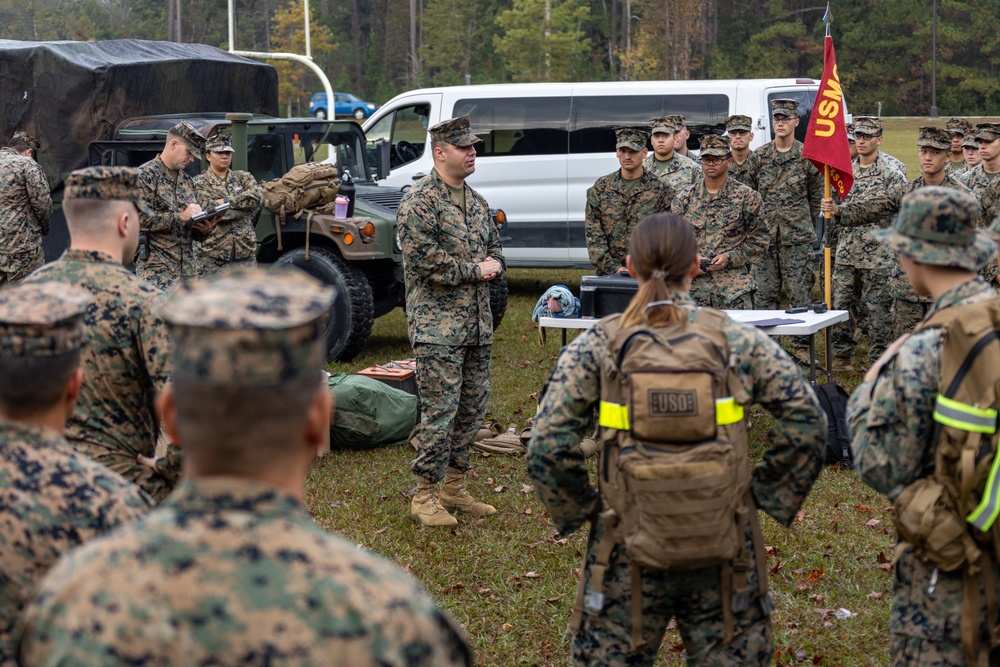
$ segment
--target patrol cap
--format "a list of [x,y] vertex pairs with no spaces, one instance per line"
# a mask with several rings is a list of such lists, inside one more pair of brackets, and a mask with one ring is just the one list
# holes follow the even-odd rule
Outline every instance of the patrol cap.
[[979,203],[971,192],[948,187],[931,186],[919,188],[903,197],[898,214],[890,228],[871,231],[872,235],[896,252],[925,264],[956,267],[977,271],[997,256],[997,244],[984,232],[978,230],[977,223],[980,213]]
[[127,167],[114,167],[96,166],[73,171],[65,179],[64,199],[123,200],[132,201],[141,212],[149,214],[150,210],[143,200],[138,180],[139,169]]
[[229,135],[217,134],[208,139],[205,148],[206,151],[219,153],[220,152],[234,152],[231,142],[231,138]]
[[440,141],[460,147],[469,147],[483,140],[471,132],[471,121],[469,115],[459,117],[440,122],[429,129],[430,136],[433,141]]
[[16,140],[21,141],[28,145],[33,151],[38,152],[40,147],[40,143],[36,138],[24,131],[15,131],[12,136],[12,140]]
[[850,123],[845,126],[847,137],[849,142],[856,142],[855,131],[855,127],[853,123]]
[[951,145],[950,136],[947,131],[941,128],[933,126],[922,126],[918,128],[918,134],[917,147],[929,147],[944,150],[950,150]]
[[1000,123],[983,123],[975,126],[975,136],[977,140],[993,141],[1000,138]]
[[945,129],[950,135],[959,134],[964,135],[969,133],[972,131],[973,127],[972,123],[966,119],[958,118],[950,118],[945,125]]
[[855,136],[859,134],[874,137],[882,136],[883,131],[881,118],[874,116],[854,116],[853,129]]
[[324,331],[335,291],[298,269],[270,270],[244,268],[218,274],[211,279],[190,281],[178,288],[164,304],[163,316],[171,335],[171,346],[175,380],[213,386],[250,388],[269,387],[304,378],[323,369],[326,360]]
[[771,100],[772,116],[796,117],[799,104],[798,100],[785,98]]
[[709,133],[702,136],[700,140],[700,156],[708,155],[713,156],[726,157],[730,155],[731,151],[729,144],[726,138],[719,135]]
[[684,115],[678,114],[673,114],[666,117],[669,123],[675,126],[678,132],[686,127],[686,120]]
[[752,131],[752,120],[748,115],[730,115],[725,121],[725,128],[727,132],[736,130],[740,130],[748,132]]
[[89,292],[77,286],[59,282],[20,283],[0,290],[0,355],[20,357],[50,357],[73,352],[81,348],[85,336],[84,315],[92,299]]
[[973,148],[978,149],[979,145],[978,141],[974,133],[970,131],[970,132],[964,135],[963,145],[962,143],[963,148]]
[[646,144],[649,138],[649,134],[646,131],[635,128],[621,128],[616,130],[616,148],[628,147],[634,151],[639,152],[646,148]]
[[186,120],[181,120],[176,125],[171,128],[171,131],[181,137],[187,145],[188,148],[195,157],[201,159],[201,151],[205,148],[206,138],[199,132]]
[[649,122],[651,126],[651,134],[662,133],[673,134],[677,132],[679,128],[673,123],[671,121],[669,117],[658,117],[650,120]]

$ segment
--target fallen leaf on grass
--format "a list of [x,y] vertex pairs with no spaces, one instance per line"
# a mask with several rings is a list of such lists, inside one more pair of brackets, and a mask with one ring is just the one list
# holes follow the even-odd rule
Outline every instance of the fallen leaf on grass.
[[494,488],[494,492],[497,493],[501,493],[505,492],[507,489],[506,485],[500,484]]
[[775,574],[780,570],[784,563],[781,559],[778,559],[773,567],[770,568],[769,572],[770,576]]
[[855,505],[854,508],[859,511],[868,512],[872,511],[872,507],[866,504],[858,504],[860,505]]
[[791,629],[796,629],[800,627],[800,624],[796,621],[786,621],[785,626],[786,628]]
[[524,576],[525,578],[532,579],[541,579],[542,575],[538,573],[533,571],[528,571]]
[[872,518],[864,524],[868,527],[873,527],[878,526],[881,522],[880,520]]
[[804,511],[801,510],[796,514],[795,521],[799,522],[803,521],[806,515]]
[[809,581],[814,583],[819,581],[824,578],[825,574],[824,567],[820,566],[819,568],[813,570],[808,574],[807,578]]
[[529,395],[529,397],[537,401],[539,397],[539,393],[537,392],[531,392]]
[[812,659],[813,664],[814,664],[818,665],[822,663],[822,657],[818,655],[815,655]]
[[670,647],[669,651],[673,653],[683,653],[685,650],[685,645],[682,643],[676,643]]
[[893,565],[891,561],[885,556],[884,552],[879,552],[876,558],[879,565],[877,566],[881,569],[889,571],[893,570]]
[[455,584],[444,589],[443,593],[449,593],[453,591],[460,591],[465,589],[464,583],[459,582]]
[[873,591],[866,596],[867,597],[874,600],[878,600],[882,598],[885,594],[881,592],[877,592]]
[[809,596],[809,600],[822,604],[825,600],[825,596],[821,594],[813,594]]
[[333,509],[338,509],[343,506],[342,505],[342,501],[336,500],[329,503],[329,507]]
[[814,608],[813,611],[818,614],[822,616],[830,616],[834,614],[835,609],[825,608]]
[[562,596],[553,596],[555,597],[546,598],[546,602],[550,603],[554,603],[560,600]]
[[503,623],[501,627],[501,628],[504,633],[508,633],[513,629],[513,625],[509,623]]
[[534,492],[534,488],[533,485],[526,484],[522,484],[521,488],[521,492],[524,494],[530,494]]
[[765,546],[764,548],[766,555],[770,557],[775,556],[780,552],[775,546]]
[[530,515],[529,516],[533,514],[533,512],[532,508],[526,508],[523,513],[526,515]]
[[375,531],[375,534],[383,534],[387,532],[388,531],[388,527],[384,527]]
[[477,593],[485,595],[486,594],[491,593],[491,588],[484,587],[480,587],[482,588],[477,589]]

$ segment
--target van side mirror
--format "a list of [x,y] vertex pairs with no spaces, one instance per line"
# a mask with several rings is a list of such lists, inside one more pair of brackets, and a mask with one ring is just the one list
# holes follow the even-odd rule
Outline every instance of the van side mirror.
[[379,140],[376,144],[375,156],[376,164],[376,180],[382,180],[388,177],[390,170],[390,161],[391,145],[386,140]]

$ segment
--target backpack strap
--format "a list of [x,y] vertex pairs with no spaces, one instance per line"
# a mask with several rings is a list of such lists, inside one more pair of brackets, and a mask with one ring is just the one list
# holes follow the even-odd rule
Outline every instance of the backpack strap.
[[[599,514],[604,526],[604,532],[600,540],[594,545],[595,561],[587,577],[586,558],[584,554],[584,566],[582,570],[571,620],[571,627],[578,631],[583,628],[584,608],[596,613],[602,610],[605,602],[604,587],[605,576],[610,566],[610,557],[615,547],[619,543],[618,518],[613,509],[608,508]],[[596,512],[591,521],[591,531],[596,525],[598,516]],[[584,595],[588,582],[590,586],[590,595]]]

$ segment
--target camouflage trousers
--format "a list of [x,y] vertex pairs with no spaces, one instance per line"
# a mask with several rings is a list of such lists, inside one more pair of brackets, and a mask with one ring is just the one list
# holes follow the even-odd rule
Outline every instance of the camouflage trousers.
[[902,300],[894,297],[892,309],[892,322],[891,337],[893,341],[903,335],[911,332],[927,313],[931,304],[927,302]]
[[238,260],[232,260],[228,261],[206,256],[197,256],[198,274],[201,277],[209,276],[229,268],[253,268],[257,266],[257,259],[252,254],[249,258]]
[[[893,603],[890,618],[890,656],[892,667],[975,667],[975,663],[970,664],[965,655],[961,639],[964,576],[962,571],[947,573],[938,571],[915,557],[911,549],[906,549],[897,563],[894,575]],[[988,638],[987,609],[984,603],[976,617],[979,621],[978,644],[982,647]],[[998,585],[994,595],[1000,597],[1000,569],[995,561],[986,566],[992,567]],[[995,649],[989,655],[989,665],[1000,665],[1000,650]],[[980,585],[980,600],[983,600],[983,590]],[[995,624],[999,619],[991,619]]]
[[17,284],[23,281],[26,276],[44,265],[44,252],[40,246],[36,251],[5,257],[0,260],[0,264],[4,267],[0,272],[0,287]]
[[[138,463],[134,455],[124,451],[115,450],[93,443],[73,439],[70,443],[75,450],[110,469],[140,487],[158,503],[162,502],[172,491],[175,485],[157,471]],[[150,451],[149,456],[153,456],[154,452]]]
[[[597,614],[585,609],[581,628],[573,629],[572,656],[575,665],[589,667],[607,666],[624,667],[653,666],[669,620],[675,618],[684,644],[687,664],[692,667],[764,667],[772,663],[774,640],[770,616],[774,603],[770,594],[752,601],[747,611],[736,615],[737,636],[727,645],[723,643],[726,634],[721,594],[721,570],[718,566],[680,572],[642,569],[642,635],[645,645],[635,653],[630,653],[630,637],[632,630],[632,579],[628,555],[623,546],[617,545],[611,555],[608,569],[604,576],[604,606]],[[583,576],[586,582],[585,597],[591,590],[590,577],[596,562],[595,548],[605,529],[603,517],[599,517],[590,535]],[[753,591],[757,586],[757,574],[751,535],[748,534],[750,562],[749,584]]]
[[800,244],[770,247],[758,261],[754,267],[754,276],[757,287],[754,302],[757,309],[780,309],[782,292],[787,298],[788,306],[808,306],[811,302],[811,292],[815,276],[811,243]]
[[445,467],[453,467],[463,471],[470,469],[470,455],[475,438],[484,419],[490,396],[490,377],[491,345],[475,346],[453,346],[418,343],[413,346],[416,359],[416,382],[420,401],[421,417],[416,458],[411,461],[411,471],[432,483],[437,483],[444,475]]
[[856,346],[854,334],[856,328],[869,338],[868,359],[871,364],[878,359],[892,340],[891,316],[893,297],[888,290],[892,269],[861,269],[848,265],[838,264],[832,274],[833,308],[840,310],[849,310],[850,320],[834,326],[831,334],[833,351],[836,356],[850,358]]
[[142,265],[136,262],[136,275],[149,284],[165,292],[171,291],[175,283],[179,280],[179,276],[166,269],[158,270],[147,265]]
[[690,292],[691,299],[698,305],[723,310],[752,310],[754,306],[754,292],[727,290],[722,280],[703,280],[704,276],[692,281]]

